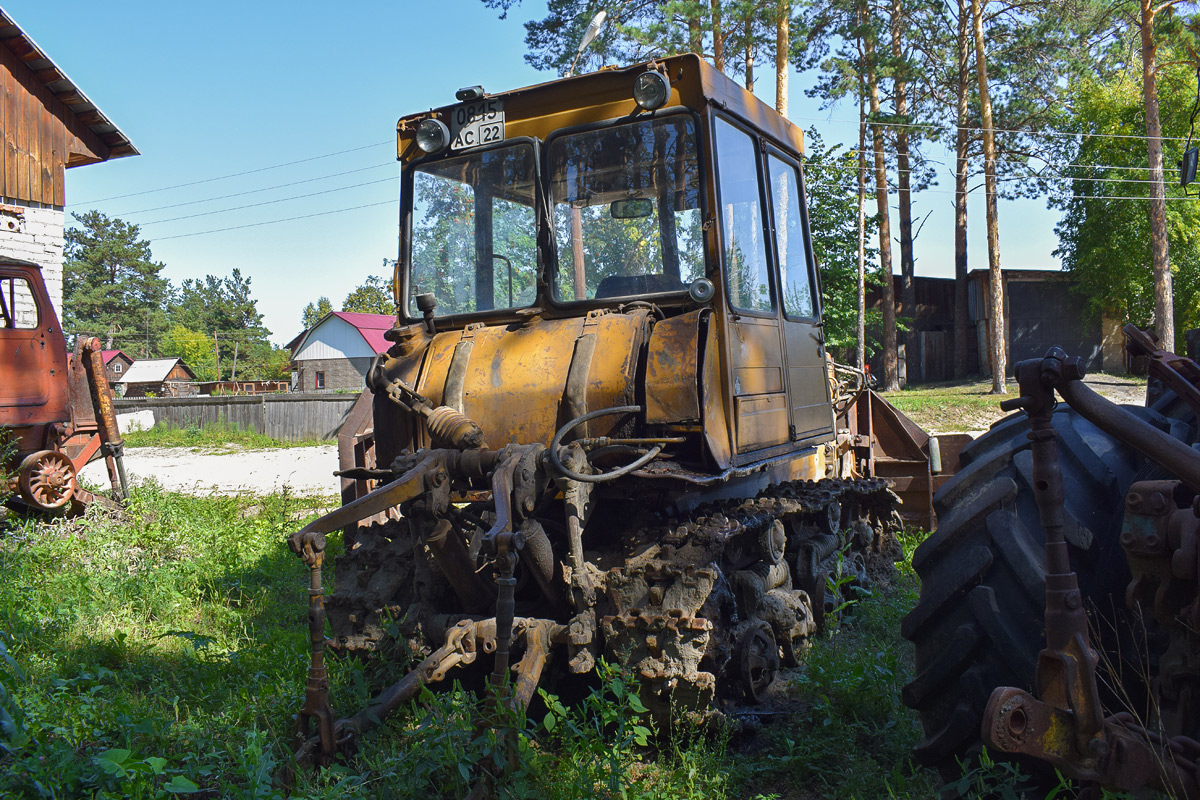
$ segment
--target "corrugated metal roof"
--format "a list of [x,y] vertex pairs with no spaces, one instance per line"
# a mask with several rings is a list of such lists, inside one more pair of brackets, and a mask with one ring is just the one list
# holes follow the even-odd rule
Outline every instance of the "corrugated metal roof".
[[181,363],[180,358],[166,358],[162,359],[142,359],[134,362],[119,381],[121,383],[158,383],[164,381],[176,364]]
[[141,154],[130,140],[74,83],[16,23],[7,13],[0,9],[0,42],[20,58],[55,97],[65,104],[79,119],[110,148],[109,158],[137,155]]
[[395,326],[397,320],[393,315],[350,312],[331,312],[291,342],[289,348],[294,342],[296,347],[292,348],[293,358],[299,355],[309,345],[314,333],[331,319],[337,318],[354,328],[375,354],[384,353],[391,345],[384,337],[384,333]]
[[377,354],[385,352],[391,345],[384,337],[384,333],[394,327],[397,319],[391,315],[372,314],[352,312],[333,312],[333,315],[338,317],[355,327],[365,340]]

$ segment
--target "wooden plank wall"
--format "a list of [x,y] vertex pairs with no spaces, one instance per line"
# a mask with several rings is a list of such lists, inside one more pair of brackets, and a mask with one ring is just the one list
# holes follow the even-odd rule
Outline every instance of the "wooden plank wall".
[[76,117],[65,104],[53,95],[16,54],[6,46],[0,44],[0,127],[2,155],[0,159],[0,193],[6,198],[61,207],[65,205],[65,168],[68,162],[82,164],[102,160],[109,154],[97,138],[91,147],[70,129]]
[[167,398],[118,398],[115,403],[118,414],[141,410],[153,410],[155,423],[164,422],[173,427],[227,425],[255,431],[286,441],[298,441],[335,438],[358,394],[339,394],[299,393],[273,395]]

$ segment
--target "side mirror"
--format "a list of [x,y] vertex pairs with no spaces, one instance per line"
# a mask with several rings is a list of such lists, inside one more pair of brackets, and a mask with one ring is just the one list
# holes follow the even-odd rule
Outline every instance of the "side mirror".
[[1182,158],[1178,163],[1180,175],[1180,184],[1183,188],[1196,179],[1198,158],[1200,152],[1197,148],[1193,147],[1187,149],[1184,153]]
[[649,199],[641,198],[612,201],[610,205],[610,212],[613,219],[632,219],[650,217],[653,213],[653,202]]

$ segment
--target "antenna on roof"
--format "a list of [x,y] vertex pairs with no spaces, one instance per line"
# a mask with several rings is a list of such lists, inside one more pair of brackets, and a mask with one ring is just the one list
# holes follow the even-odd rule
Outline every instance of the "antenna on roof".
[[578,61],[587,47],[596,37],[600,31],[605,21],[607,15],[607,11],[602,9],[593,18],[590,22],[583,36],[579,46],[577,54],[568,70],[567,77],[572,76]]

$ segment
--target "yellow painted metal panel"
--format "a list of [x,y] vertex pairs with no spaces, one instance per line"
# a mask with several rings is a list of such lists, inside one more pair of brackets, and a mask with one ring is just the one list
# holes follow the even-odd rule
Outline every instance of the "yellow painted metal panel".
[[788,413],[786,395],[782,393],[735,398],[737,441],[737,449],[740,453],[785,443],[789,440],[788,429]]
[[[587,406],[589,411],[634,404],[636,400],[635,389],[638,355],[645,340],[648,311],[641,309],[627,314],[610,314],[598,317],[593,322],[597,335],[598,345],[593,356],[587,384]],[[609,435],[613,424],[622,421],[614,417],[600,419],[587,424],[586,435],[591,436]],[[544,440],[549,443],[554,431]]]
[[[509,443],[549,443],[560,424],[566,421],[559,415],[577,337],[584,329],[584,317],[555,320],[536,319],[520,326],[501,325],[476,328],[468,333],[473,343],[463,374],[463,412],[481,426],[490,447],[497,448]],[[589,411],[633,403],[638,353],[642,345],[647,312],[639,309],[636,313],[604,315],[590,322],[603,346],[597,348],[588,375],[586,395]],[[417,390],[436,404],[443,403],[443,390],[456,346],[465,334],[461,331],[440,332],[430,345]],[[588,427],[588,435],[607,435],[618,418],[598,420]]]
[[724,390],[719,358],[720,348],[717,334],[718,326],[714,324],[709,324],[705,347],[702,380],[703,402],[702,406],[704,434],[709,451],[718,467],[727,468],[731,462],[731,440],[727,418],[726,391]]
[[734,395],[752,395],[783,392],[783,360],[777,319],[772,318],[739,317],[731,323],[730,345]]
[[646,376],[646,421],[651,425],[700,419],[697,373],[699,356],[699,322],[702,311],[697,310],[683,315],[658,322],[653,328],[648,349]]
[[780,366],[770,366],[766,367],[741,367],[734,370],[734,395],[752,395],[774,393],[783,391],[782,371]]

